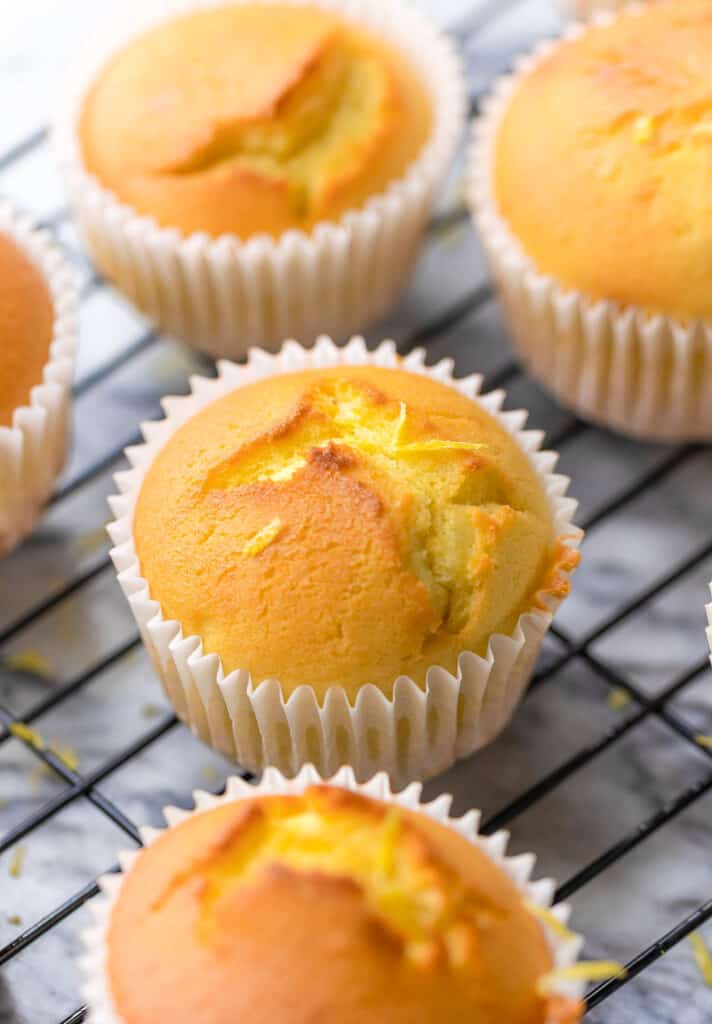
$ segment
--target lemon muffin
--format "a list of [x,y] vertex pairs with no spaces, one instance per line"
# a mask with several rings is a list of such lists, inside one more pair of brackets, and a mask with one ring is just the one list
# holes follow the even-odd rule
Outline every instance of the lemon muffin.
[[246,796],[191,815],[158,837],[128,868],[110,911],[100,955],[103,978],[87,988],[97,1024],[104,1024],[107,1004],[120,1024],[146,1024],[158,1020],[203,1024],[231,1024],[237,1019],[302,1022],[431,1024],[470,1020],[483,1024],[576,1024],[583,1009],[579,1000],[548,994],[544,982],[554,966],[553,950],[542,925],[542,913],[486,851],[449,825],[413,810],[332,786],[314,785],[299,793]]
[[184,234],[203,231],[214,237],[228,233],[243,239],[262,233],[278,236],[291,228],[310,230],[321,220],[335,220],[402,175],[418,154],[430,134],[432,114],[426,88],[408,61],[388,44],[331,12],[313,6],[248,4],[205,8],[160,25],[132,41],[110,60],[87,97],[79,130],[86,168],[125,203]]
[[0,348],[0,427],[12,426],[13,415],[18,408],[29,404],[31,390],[42,383],[44,370],[49,358],[49,350],[53,335],[54,313],[49,288],[39,268],[11,237],[0,232],[0,337],[2,341]]
[[493,417],[467,398],[429,378],[381,367],[343,367],[281,375],[244,387],[210,404],[175,433],[146,473],[135,510],[134,537],[142,573],[167,618],[180,622],[185,633],[201,636],[206,653],[219,654],[226,672],[248,669],[256,685],[268,678],[278,678],[287,696],[302,684],[312,686],[321,702],[330,686],[342,686],[352,702],[364,684],[373,683],[390,697],[395,679],[406,674],[424,687],[427,669],[436,663],[454,674],[462,650],[485,655],[492,634],[511,633],[520,615],[546,591],[563,598],[576,555],[555,539],[552,516],[542,485],[522,450]]
[[392,305],[406,278],[439,183],[456,146],[464,111],[464,89],[459,65],[450,44],[416,12],[398,1],[385,7],[377,0],[325,5],[237,1],[190,7],[175,3],[111,33],[106,44],[91,46],[92,64],[81,75],[57,131],[60,155],[90,250],[103,272],[165,328],[216,355],[239,355],[251,344],[275,347],[286,335],[311,340],[320,328],[339,333],[361,328]]
[[712,409],[708,394],[712,377],[712,276],[709,271],[708,186],[712,136],[712,107],[709,101],[712,72],[707,56],[712,42],[712,7],[707,0],[676,0],[630,10],[577,32],[537,56],[516,77],[498,88],[482,125],[475,155],[475,198],[480,225],[517,341],[536,374],[579,412],[645,437],[710,436]]
[[29,223],[0,202],[0,554],[6,553],[31,529],[61,467],[64,455],[67,412],[76,341],[76,297],[68,269],[44,233],[35,231]]
[[167,401],[168,419],[147,430],[148,445],[128,452],[135,468],[117,479],[123,494],[114,501],[114,561],[154,664],[179,714],[201,737],[253,769],[271,763],[288,773],[311,761],[325,774],[348,762],[362,779],[382,767],[401,780],[432,774],[491,739],[507,722],[527,683],[537,651],[578,559],[579,532],[570,524],[575,503],[564,497],[566,478],[551,476],[554,454],[535,452],[541,436],[520,431],[523,415],[497,413],[502,394],[477,398],[478,378],[451,380],[446,363],[426,370],[418,351],[402,366],[389,342],[368,354],[362,339],[353,339],[344,352],[322,338],[311,352],[291,343],[275,358],[257,352],[245,367],[224,363],[219,380],[195,382],[195,396]]

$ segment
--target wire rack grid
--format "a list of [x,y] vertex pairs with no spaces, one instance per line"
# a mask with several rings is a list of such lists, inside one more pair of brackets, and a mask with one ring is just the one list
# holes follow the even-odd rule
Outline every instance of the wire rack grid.
[[[627,976],[594,986],[586,1000],[592,1019],[600,1020],[623,997],[661,957],[712,918],[712,877],[704,872],[712,783],[712,749],[704,743],[704,726],[712,714],[702,636],[703,581],[712,577],[712,531],[705,524],[704,494],[712,478],[712,457],[701,445],[641,446],[594,429],[554,405],[524,373],[509,350],[455,175],[433,224],[412,287],[396,316],[370,337],[394,336],[402,353],[421,343],[433,358],[452,355],[460,372],[484,371],[488,390],[508,386],[511,403],[532,409],[532,425],[546,428],[582,501],[582,524],[588,533],[580,584],[554,627],[521,714],[500,742],[428,787],[434,792],[452,789],[465,810],[475,800],[484,807],[486,832],[514,825],[524,839],[562,833],[563,859],[552,838],[543,861],[565,879],[556,894],[589,912],[607,902],[609,919],[628,897]],[[137,823],[168,800],[187,802],[191,785],[219,789],[230,766],[207,757],[161,701],[112,575],[103,535],[103,504],[126,445],[139,441],[138,421],[158,416],[161,393],[186,391],[190,372],[213,373],[212,364],[186,351],[136,318],[86,262],[65,205],[46,208],[57,187],[53,181],[24,204],[54,231],[83,276],[83,356],[75,389],[75,451],[38,532],[0,568],[0,788],[4,775],[12,791],[0,809],[0,916],[0,1011],[2,1021],[83,1021],[71,959],[83,906],[97,891],[95,876],[111,867],[111,858],[87,868],[82,849],[103,829],[95,854],[140,842]],[[556,22],[547,15],[517,28],[517,0],[497,0],[481,4],[454,28],[471,71],[473,113],[489,76],[505,67],[513,54],[501,46],[502,23],[509,20],[511,52]],[[42,128],[0,155],[0,189],[13,197],[16,182],[51,180],[47,131]],[[676,843],[703,864],[699,873],[685,868],[690,880],[654,920],[642,908],[655,899],[656,878],[643,867],[678,857]],[[41,882],[32,888],[32,845],[42,847]],[[33,990],[43,985],[42,1012],[33,1013]],[[608,956],[605,932],[588,952]],[[77,807],[91,808],[87,821],[70,817]],[[22,899],[14,900],[22,876],[30,881]],[[74,747],[47,740],[55,729]],[[652,531],[642,547],[630,531]],[[674,831],[692,813],[689,829]],[[34,730],[18,737],[18,724]]]

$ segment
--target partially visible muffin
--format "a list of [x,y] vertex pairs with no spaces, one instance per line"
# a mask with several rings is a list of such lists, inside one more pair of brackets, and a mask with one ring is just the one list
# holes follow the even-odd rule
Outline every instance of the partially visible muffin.
[[0,231],[0,427],[11,427],[15,410],[29,404],[31,390],[42,383],[44,368],[48,361],[53,332],[54,312],[50,292],[42,273],[26,252],[9,236]]
[[712,6],[708,0],[678,0],[650,5],[643,13],[624,13],[606,25],[590,25],[582,35],[565,41],[523,76],[509,102],[497,130],[493,172],[493,194],[501,216],[538,271],[593,300],[603,299],[688,321],[700,318],[712,324],[712,193],[709,186],[712,149]]
[[332,787],[315,785],[299,795],[254,796],[197,813],[168,831],[141,853],[126,875],[110,914],[103,965],[116,1016],[121,1023],[232,1024],[237,1020],[258,1020],[264,1024],[313,1024],[317,1021],[351,1024],[451,1024],[462,1021],[497,1024],[576,1024],[582,1012],[579,1002],[538,994],[538,983],[553,967],[553,957],[541,926],[508,876],[480,849],[453,829],[422,814]]
[[214,237],[229,233],[243,239],[262,233],[276,237],[293,227],[309,230],[322,220],[335,221],[404,174],[430,135],[433,116],[427,91],[416,69],[386,41],[322,8],[299,5],[225,4],[176,17],[134,38],[108,61],[87,97],[79,126],[85,167],[126,204],[183,233],[204,232]]
[[552,512],[539,475],[513,437],[480,405],[430,377],[377,366],[345,366],[276,375],[236,390],[212,402],[175,431],[147,471],[136,506],[132,532],[140,570],[165,619],[179,622],[186,636],[200,636],[205,653],[219,654],[225,670],[247,669],[256,687],[263,679],[277,678],[286,697],[302,684],[313,687],[320,702],[331,685],[343,687],[351,701],[370,682],[390,697],[396,678],[407,675],[424,688],[429,667],[437,664],[457,675],[459,654],[468,650],[483,656],[494,633],[511,633],[522,613],[568,593],[568,575],[579,555],[556,537]]

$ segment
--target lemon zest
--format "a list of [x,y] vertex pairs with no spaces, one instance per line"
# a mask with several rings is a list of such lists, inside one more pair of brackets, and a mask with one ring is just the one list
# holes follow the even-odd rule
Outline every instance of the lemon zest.
[[27,649],[7,656],[2,659],[2,664],[4,668],[11,670],[24,672],[45,678],[49,678],[54,674],[51,666],[45,657],[38,651],[34,649]]
[[26,847],[22,845],[18,845],[14,849],[8,870],[11,877],[16,879],[20,877],[26,854]]
[[560,921],[552,911],[529,900],[524,901],[525,908],[553,931],[561,938],[565,940],[569,940],[575,938],[575,934]]
[[582,961],[566,967],[556,968],[543,975],[538,979],[536,987],[539,997],[546,997],[552,994],[552,990],[560,983],[574,980],[589,981],[604,980],[618,976],[624,977],[627,973],[625,967],[619,962],[612,960],[603,960],[599,961]]
[[655,127],[653,118],[645,115],[640,115],[635,121],[633,125],[633,133],[635,141],[639,144],[644,144],[648,142],[653,138]]
[[276,517],[269,523],[255,534],[244,546],[241,553],[246,557],[251,557],[257,555],[270,545],[277,537],[283,529],[283,525],[280,519]]
[[609,708],[614,711],[619,711],[631,703],[631,698],[628,692],[621,687],[615,687],[610,692],[607,699],[607,703]]
[[65,767],[71,771],[76,771],[79,764],[79,759],[75,750],[71,746],[60,744],[50,743],[48,749]]
[[389,875],[394,871],[396,844],[402,821],[402,816],[398,807],[391,807],[384,818],[382,838],[377,857],[377,866],[384,875]]
[[699,745],[708,748],[712,748],[712,735],[700,734],[695,735],[695,742]]
[[88,555],[102,547],[108,542],[107,530],[104,524],[96,528],[79,537],[76,543],[77,547],[82,554]]
[[7,914],[7,920],[8,924],[15,926],[19,926],[22,924],[22,920],[20,916],[16,914]]
[[406,443],[397,445],[394,449],[395,452],[405,454],[456,450],[475,451],[481,450],[487,447],[485,444],[472,442],[441,439],[424,439],[424,440]]
[[699,932],[696,931],[691,933],[688,937],[693,949],[695,960],[703,979],[708,986],[712,988],[712,954],[707,946],[703,937]]
[[403,401],[399,401],[399,415],[395,426],[393,438],[391,446],[395,450],[397,450],[400,444],[407,417],[407,404]]
[[27,743],[35,749],[40,751],[46,749],[46,745],[40,734],[22,722],[13,722],[8,726],[9,732],[17,738]]

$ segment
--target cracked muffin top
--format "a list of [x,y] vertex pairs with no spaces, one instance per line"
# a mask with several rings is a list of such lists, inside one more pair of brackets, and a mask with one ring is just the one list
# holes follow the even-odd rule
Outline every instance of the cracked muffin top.
[[166,619],[179,621],[185,634],[202,637],[205,652],[220,654],[225,670],[248,669],[254,684],[276,677],[288,694],[301,684],[312,685],[320,699],[332,684],[344,687],[352,699],[363,684],[374,683],[390,696],[395,678],[405,673],[424,686],[427,668],[437,663],[455,674],[459,653],[469,650],[484,655],[493,632],[511,633],[521,612],[553,593],[564,597],[577,554],[555,538],[551,510],[535,469],[507,431],[477,403],[427,376],[373,366],[353,366],[278,375],[233,391],[200,411],[172,435],[145,475],[136,506],[133,533],[141,570]]
[[344,212],[358,207],[405,173],[431,132],[431,109],[424,85],[405,59],[384,41],[319,7],[247,3],[200,10],[164,23],[127,43],[103,68],[85,102],[79,129],[86,168],[126,204],[183,233],[204,232],[214,237],[229,233],[244,239],[262,232],[275,237],[291,228],[310,229],[320,221],[338,219]]
[[635,11],[624,11],[609,26],[589,26],[581,35],[561,45],[524,75],[507,107],[497,133],[493,185],[498,210],[538,270],[595,299],[607,299],[687,320],[697,318],[712,319],[712,284],[710,231],[712,154],[712,5],[706,0],[674,0]]
[[0,232],[0,427],[12,426],[14,410],[29,403],[32,388],[43,383],[44,368],[48,361],[53,332],[54,314],[50,291],[41,272],[30,258],[12,238]]
[[582,1009],[575,1001],[537,994],[537,984],[554,966],[541,924],[507,875],[467,838],[421,814],[332,787],[314,786],[301,795],[250,797],[196,814],[164,833],[140,855],[126,876],[111,916],[106,964],[113,1002],[123,1024],[147,1024],[169,1020],[179,1024],[232,1024],[237,1020],[306,1024],[337,1021],[342,1024],[452,1024],[467,1021],[490,1024],[576,1024]]

